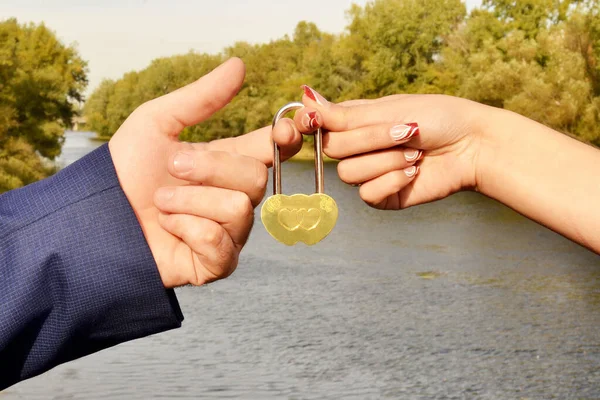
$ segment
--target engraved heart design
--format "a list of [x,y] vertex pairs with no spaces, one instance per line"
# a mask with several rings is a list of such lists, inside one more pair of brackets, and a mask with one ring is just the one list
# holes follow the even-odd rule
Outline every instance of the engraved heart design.
[[294,231],[298,229],[301,225],[303,218],[304,214],[303,210],[298,210],[286,208],[280,210],[278,214],[278,220],[281,225],[286,229],[290,231]]
[[308,231],[316,228],[321,220],[321,210],[314,208],[310,208],[312,209],[304,210],[303,217],[301,223],[302,228]]
[[288,196],[279,194],[269,197],[262,206],[261,217],[264,225],[269,234],[279,241],[288,245],[293,245],[301,241],[308,245],[316,244],[328,235],[335,226],[338,215],[337,205],[331,197],[325,194],[317,194],[309,195],[299,194]]
[[278,220],[283,227],[289,231],[294,231],[300,228],[307,230],[315,229],[318,225],[321,219],[321,211],[314,208],[307,209],[303,208],[298,209],[284,208],[279,211],[278,216]]

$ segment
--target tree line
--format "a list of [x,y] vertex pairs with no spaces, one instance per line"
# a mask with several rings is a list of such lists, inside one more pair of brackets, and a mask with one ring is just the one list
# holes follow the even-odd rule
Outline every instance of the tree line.
[[484,0],[483,5],[468,14],[461,0],[373,0],[363,7],[355,5],[347,11],[349,22],[345,34],[334,35],[323,32],[312,22],[299,22],[293,35],[265,44],[252,45],[240,41],[219,54],[188,54],[154,60],[145,70],[127,74],[117,81],[104,81],[86,103],[85,111],[92,129],[104,136],[111,136],[128,115],[141,103],[164,94],[193,81],[229,57],[238,56],[246,62],[248,74],[242,90],[232,103],[206,123],[185,130],[184,140],[203,141],[238,135],[269,124],[274,113],[286,102],[300,99],[300,84],[309,84],[333,101],[361,98],[374,98],[397,93],[441,93],[463,97],[490,105],[515,111],[560,131],[573,135],[593,144],[600,145],[600,21],[598,0]]
[[[372,98],[401,93],[440,93],[458,96],[514,111],[592,144],[600,145],[600,0],[484,0],[482,6],[468,13],[462,0],[372,0],[363,7],[355,5],[347,10],[348,26],[344,33],[335,35],[324,32],[311,22],[300,22],[292,35],[263,44],[236,43],[217,54],[191,53],[156,59],[145,70],[128,72],[119,80],[104,80],[86,101],[84,111],[90,130],[109,138],[138,105],[192,82],[232,56],[242,57],[247,66],[247,76],[241,91],[231,104],[204,123],[185,129],[182,140],[203,141],[239,135],[269,124],[273,115],[282,104],[301,98],[301,84],[309,84],[333,102],[361,98]],[[62,45],[44,26],[21,25],[11,19],[0,24],[0,191],[28,183],[49,173],[45,160],[59,154],[63,135],[86,84],[86,64],[72,47]]]
[[83,98],[82,94],[87,84],[87,65],[79,56],[75,48],[63,45],[57,38],[53,32],[43,25],[19,24],[14,18],[0,22],[0,193],[28,184],[48,176],[56,170],[51,161],[60,154],[65,130],[76,111],[76,106]]

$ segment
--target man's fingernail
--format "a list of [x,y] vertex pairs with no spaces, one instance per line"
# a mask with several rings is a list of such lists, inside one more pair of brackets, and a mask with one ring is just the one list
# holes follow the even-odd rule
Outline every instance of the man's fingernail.
[[406,161],[410,163],[410,162],[414,162],[418,160],[420,157],[422,153],[422,151],[420,150],[415,150],[411,151],[406,151],[404,154]]
[[420,169],[419,166],[411,166],[411,167],[404,169],[405,174],[410,178],[411,178],[415,177],[418,173]]
[[329,102],[320,94],[318,92],[307,85],[303,85],[302,87],[306,96],[320,105],[323,106],[327,105]]
[[172,188],[159,188],[156,193],[156,197],[159,201],[164,202],[168,201],[174,196],[175,192],[176,191]]
[[314,112],[310,112],[304,115],[302,119],[302,123],[304,127],[308,130],[313,130],[317,128],[321,125],[319,117],[317,112],[315,110]]
[[185,173],[189,172],[194,168],[195,164],[195,159],[189,154],[180,152],[175,155],[173,164],[174,170],[179,173]]
[[390,133],[391,136],[394,141],[400,141],[407,140],[414,137],[419,135],[420,131],[417,123],[407,123],[409,124],[396,125],[391,128]]

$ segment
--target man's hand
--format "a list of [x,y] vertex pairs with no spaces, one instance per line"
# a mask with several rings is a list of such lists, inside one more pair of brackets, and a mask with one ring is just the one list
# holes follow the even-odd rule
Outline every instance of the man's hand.
[[[239,254],[249,235],[253,222],[253,209],[262,201],[267,181],[267,168],[272,162],[273,151],[270,126],[236,138],[231,138],[205,143],[183,143],[177,139],[183,128],[201,122],[229,103],[241,87],[245,73],[243,61],[233,58],[197,81],[174,92],[146,103],[133,112],[111,139],[109,147],[121,185],[136,214],[157,264],[164,285],[169,288],[190,284],[199,285],[229,276],[236,268]],[[284,160],[296,153],[302,145],[301,132],[312,129],[310,125],[297,127],[290,119],[281,120],[273,134],[273,138],[281,147]]]

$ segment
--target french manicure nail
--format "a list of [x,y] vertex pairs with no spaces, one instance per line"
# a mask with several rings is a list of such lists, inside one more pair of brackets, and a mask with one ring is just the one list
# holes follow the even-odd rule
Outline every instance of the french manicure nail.
[[414,162],[420,158],[422,153],[422,151],[420,150],[414,150],[413,152],[407,151],[404,154],[406,161],[410,163],[410,162]]
[[320,94],[317,91],[306,85],[303,85],[302,87],[306,96],[320,105],[323,106],[327,105],[329,102]]
[[162,202],[163,201],[168,201],[174,196],[175,190],[172,188],[161,188],[157,190],[156,195],[157,199]]
[[311,130],[315,129],[320,126],[320,122],[319,119],[318,114],[315,110],[314,112],[310,112],[304,115],[302,122],[305,128]]
[[189,154],[180,152],[176,154],[174,159],[173,166],[176,172],[181,173],[185,173],[190,171],[194,168],[195,164],[195,159]]
[[410,178],[412,178],[418,174],[420,168],[417,166],[411,166],[411,167],[404,169],[405,174]]
[[420,131],[417,123],[410,123],[406,124],[396,125],[391,128],[390,133],[391,136],[394,141],[404,141],[419,135]]

